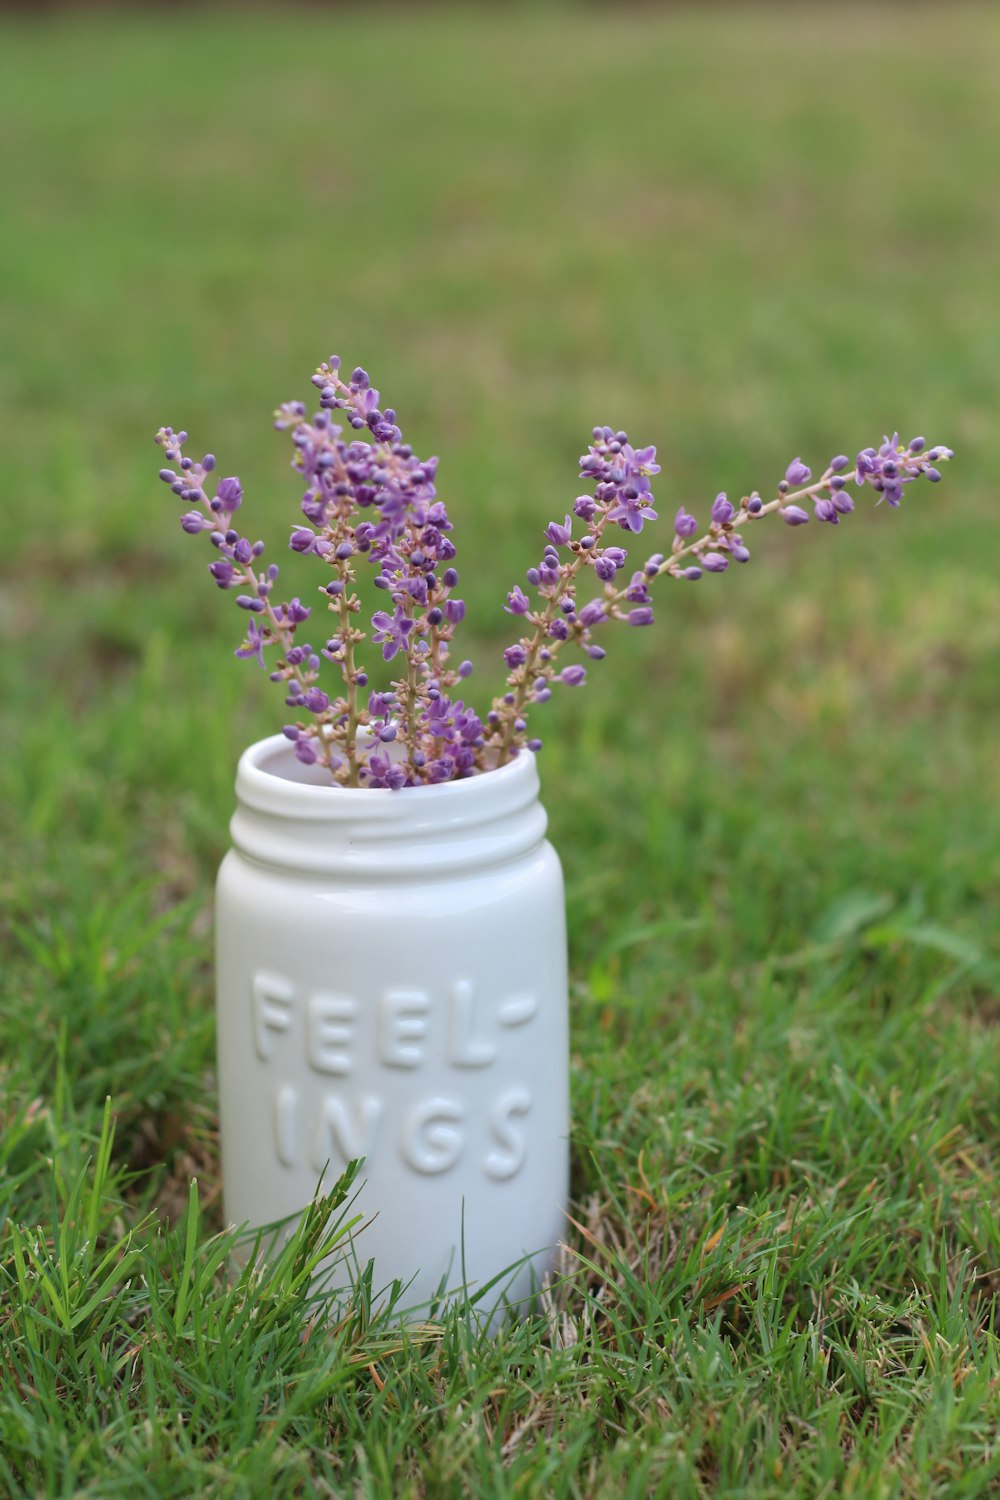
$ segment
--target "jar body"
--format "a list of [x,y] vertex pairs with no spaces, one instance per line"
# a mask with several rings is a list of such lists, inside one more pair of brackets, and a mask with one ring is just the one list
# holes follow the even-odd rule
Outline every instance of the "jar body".
[[[517,763],[468,782],[388,793],[297,786],[323,810],[349,811],[326,840],[310,825],[304,860],[276,858],[267,840],[243,830],[219,871],[217,907],[218,1060],[225,1211],[229,1220],[257,1227],[300,1212],[315,1195],[321,1176],[327,1189],[351,1159],[363,1158],[356,1209],[366,1218],[350,1250],[359,1265],[375,1259],[373,1286],[408,1283],[402,1305],[414,1308],[467,1283],[470,1294],[521,1262],[496,1290],[517,1301],[539,1283],[562,1231],[568,1184],[568,1068],[565,915],[561,872],[527,782],[536,772]],[[463,795],[464,788],[498,778],[519,792],[505,816],[503,786]],[[290,854],[302,829],[303,801],[288,839],[281,845]],[[364,822],[369,798],[378,798],[375,832]],[[473,807],[472,830],[462,825],[463,803]],[[441,837],[434,840],[435,808],[443,809]],[[288,748],[269,740],[274,763]]]

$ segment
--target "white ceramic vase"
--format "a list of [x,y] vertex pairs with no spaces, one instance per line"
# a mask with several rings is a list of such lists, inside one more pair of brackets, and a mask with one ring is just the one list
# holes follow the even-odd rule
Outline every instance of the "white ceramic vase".
[[296,1214],[354,1158],[363,1158],[357,1207],[368,1221],[351,1246],[358,1263],[374,1259],[374,1287],[408,1281],[404,1304],[412,1308],[466,1285],[472,1293],[520,1262],[501,1285],[512,1303],[524,1299],[541,1280],[563,1231],[568,1182],[567,974],[563,883],[558,858],[547,842],[534,756],[526,752],[498,771],[442,785],[394,791],[334,788],[318,767],[302,767],[281,735],[251,745],[239,763],[231,849],[220,869],[217,897],[218,1060],[225,1213],[231,1222],[257,1227]]

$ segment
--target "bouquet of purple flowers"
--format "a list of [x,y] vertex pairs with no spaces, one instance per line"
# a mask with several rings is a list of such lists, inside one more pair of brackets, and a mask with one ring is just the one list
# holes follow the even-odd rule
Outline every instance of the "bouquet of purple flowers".
[[[917,439],[902,445],[897,434],[856,455],[834,457],[817,480],[799,457],[789,465],[773,499],[753,492],[736,503],[718,494],[705,532],[683,505],[677,512],[669,553],[655,552],[636,566],[626,545],[657,517],[650,481],[659,471],[654,447],[635,448],[625,432],[598,426],[579,467],[588,492],[577,497],[565,517],[546,526],[543,555],[506,597],[505,607],[523,633],[503,652],[509,672],[505,690],[482,717],[456,692],[473,669],[470,660],[455,661],[455,632],[465,616],[450,520],[435,486],[438,459],[419,460],[361,367],[344,382],[335,356],[312,376],[321,408],[311,416],[302,402],[284,403],[275,414],[275,426],[291,434],[294,467],[305,483],[301,521],[291,529],[291,550],[316,556],[329,578],[319,589],[333,618],[329,636],[318,650],[298,638],[313,610],[297,598],[275,603],[276,563],[261,569],[262,541],[250,542],[234,523],[244,492],[236,476],[212,482],[217,460],[209,453],[198,463],[182,453],[187,434],[162,427],[155,437],[170,464],[159,476],[190,508],[180,519],[186,533],[207,532],[217,555],[207,569],[219,589],[237,590],[236,603],[248,616],[247,635],[235,655],[257,660],[286,691],[285,704],[300,715],[283,729],[301,762],[325,766],[336,784],[391,789],[442,782],[496,769],[523,751],[542,748],[528,728],[529,714],[559,686],[576,687],[586,681],[586,660],[601,660],[608,621],[643,628],[654,621],[650,587],[660,575],[691,582],[751,559],[743,533],[772,513],[794,527],[815,519],[835,525],[855,508],[848,486],[869,486],[893,508],[899,505],[905,485],[922,476],[935,483],[952,450]],[[355,588],[358,566],[370,564],[386,605],[371,614],[370,641],[399,672],[387,689],[371,690],[360,649],[368,636]],[[341,674],[333,692],[319,684],[325,658]]]

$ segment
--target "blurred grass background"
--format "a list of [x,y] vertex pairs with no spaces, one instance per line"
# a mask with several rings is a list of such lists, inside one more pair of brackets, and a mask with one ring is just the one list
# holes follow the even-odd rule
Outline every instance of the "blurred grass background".
[[[165,421],[245,481],[245,521],[304,595],[311,571],[282,550],[298,499],[270,414],[332,351],[369,368],[418,452],[441,454],[440,486],[455,523],[479,703],[498,689],[509,624],[500,604],[577,492],[575,461],[596,421],[659,447],[660,536],[681,501],[702,517],[717,490],[769,489],[797,453],[815,466],[901,427],[957,449],[941,487],[912,488],[900,513],[864,506],[839,529],[760,527],[751,566],[694,586],[661,589],[656,628],[615,639],[583,693],[563,695],[540,714],[544,795],[567,876],[574,980],[576,1191],[582,1201],[642,1171],[680,1172],[681,1238],[755,1202],[766,1219],[815,1179],[850,1195],[882,1177],[900,1261],[878,1274],[888,1300],[964,1255],[971,1347],[996,1349],[983,1278],[1000,1263],[996,1205],[999,606],[991,450],[999,398],[1000,15],[994,5],[858,5],[606,8],[157,10],[0,19],[0,405],[5,433],[0,567],[5,1118],[93,1132],[106,1092],[113,1093],[131,1201],[170,1213],[194,1166],[212,1203],[211,878],[224,849],[238,752],[281,722],[280,696],[233,653],[241,620],[203,576],[205,549],[181,534],[151,438]],[[43,1148],[8,1181],[7,1213],[30,1223],[46,1193]],[[948,1180],[910,1195],[886,1160],[907,1141]]]

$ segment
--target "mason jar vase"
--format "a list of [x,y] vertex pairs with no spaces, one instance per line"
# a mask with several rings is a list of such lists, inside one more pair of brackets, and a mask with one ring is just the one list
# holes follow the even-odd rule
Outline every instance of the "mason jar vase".
[[541,1283],[563,1229],[568,1187],[568,1066],[565,907],[560,862],[548,842],[534,755],[524,752],[503,768],[456,782],[393,791],[334,787],[320,768],[303,766],[280,734],[249,747],[239,762],[232,844],[219,873],[217,896],[218,1065],[225,1214],[232,1223],[263,1226],[295,1216],[353,1160],[362,1159],[355,1210],[366,1220],[348,1247],[351,1262],[374,1261],[374,1287],[405,1282],[405,1305],[418,1313],[441,1294],[474,1293],[500,1278],[494,1295],[518,1304]]

